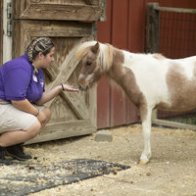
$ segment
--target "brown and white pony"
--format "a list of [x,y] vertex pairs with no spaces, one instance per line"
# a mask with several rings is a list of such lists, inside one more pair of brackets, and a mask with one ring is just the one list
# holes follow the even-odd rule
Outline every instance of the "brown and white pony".
[[71,58],[77,59],[78,63],[81,63],[81,69],[78,80],[79,85],[81,89],[85,90],[90,87],[104,74],[106,74],[113,79],[116,83],[120,85],[132,102],[139,108],[142,125],[144,140],[144,149],[140,158],[140,163],[146,163],[150,160],[151,154],[151,145],[150,141],[151,129],[151,120],[152,110],[155,108],[168,111],[188,111],[196,108],[196,56],[194,56],[182,59],[170,59],[158,54],[138,54],[118,49],[109,44],[105,44],[94,41],[88,41],[78,45],[78,46],[73,49]]

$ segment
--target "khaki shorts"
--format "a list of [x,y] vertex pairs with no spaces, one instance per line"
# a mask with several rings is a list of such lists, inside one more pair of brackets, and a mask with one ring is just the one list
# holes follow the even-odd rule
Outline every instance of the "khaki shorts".
[[[25,130],[32,126],[38,120],[34,115],[21,111],[17,109],[11,104],[7,103],[3,104],[0,103],[0,133],[7,132],[5,131],[21,130]],[[36,106],[34,107],[38,107],[40,106]]]

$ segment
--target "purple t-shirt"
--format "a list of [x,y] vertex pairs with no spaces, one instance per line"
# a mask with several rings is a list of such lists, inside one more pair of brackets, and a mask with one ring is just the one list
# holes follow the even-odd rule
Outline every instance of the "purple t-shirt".
[[25,53],[24,55],[23,55],[12,60],[7,62],[1,66],[0,67],[0,99],[8,101],[13,100],[22,100],[27,99],[31,102],[34,103],[40,99],[43,93],[44,89],[44,74],[42,69],[38,69],[37,73],[36,71],[35,73],[34,68],[31,62],[29,62],[28,57]]

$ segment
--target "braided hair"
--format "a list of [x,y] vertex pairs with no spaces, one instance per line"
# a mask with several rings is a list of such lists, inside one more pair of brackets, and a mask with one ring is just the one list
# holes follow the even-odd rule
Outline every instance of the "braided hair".
[[26,52],[28,56],[30,62],[32,62],[40,52],[44,55],[47,55],[54,46],[54,44],[50,38],[48,37],[41,37],[33,39],[27,47],[26,50]]

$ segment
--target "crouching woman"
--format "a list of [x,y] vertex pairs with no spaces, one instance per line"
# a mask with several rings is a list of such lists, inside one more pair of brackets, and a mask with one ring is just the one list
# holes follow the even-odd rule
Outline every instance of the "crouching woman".
[[23,55],[11,60],[0,66],[0,163],[9,164],[10,159],[6,159],[7,155],[19,160],[26,160],[31,159],[31,155],[24,153],[22,144],[38,135],[40,131],[50,119],[51,115],[50,109],[44,106],[44,104],[52,99],[56,96],[63,90],[74,91],[79,91],[66,84],[61,84],[48,91],[43,90],[45,85],[43,70],[49,66],[54,59],[55,47],[51,39],[47,37],[39,37],[31,42]]

